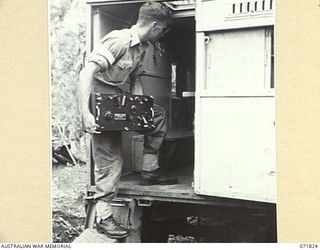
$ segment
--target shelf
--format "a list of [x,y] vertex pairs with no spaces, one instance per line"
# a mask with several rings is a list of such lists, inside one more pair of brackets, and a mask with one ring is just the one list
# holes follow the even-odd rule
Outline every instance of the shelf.
[[193,91],[185,91],[183,92],[182,93],[182,97],[194,97],[195,96],[195,92]]
[[183,93],[182,91],[182,95],[181,97],[179,96],[173,96],[170,98],[175,99],[182,99],[190,97],[195,97],[195,92],[193,91],[184,91]]
[[174,130],[168,131],[166,136],[165,139],[166,141],[170,141],[179,139],[190,138],[194,136],[194,135],[192,130],[180,129],[178,130]]

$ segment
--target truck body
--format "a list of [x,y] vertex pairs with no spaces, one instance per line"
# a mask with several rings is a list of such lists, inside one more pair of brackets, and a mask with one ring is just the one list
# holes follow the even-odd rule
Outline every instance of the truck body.
[[[135,132],[122,132],[124,158],[123,174],[114,204],[117,215],[122,222],[131,228],[132,234],[125,242],[167,242],[168,236],[178,234],[179,230],[185,230],[185,234],[197,234],[189,219],[195,218],[199,231],[211,238],[229,228],[220,238],[221,242],[276,242],[276,168],[275,143],[274,39],[274,0],[243,1],[239,0],[190,0],[188,1],[166,1],[165,4],[172,9],[174,20],[171,30],[160,42],[148,47],[144,61],[144,73],[141,80],[146,95],[153,95],[155,103],[159,104],[167,110],[169,119],[169,129],[160,154],[160,166],[179,179],[179,184],[164,186],[139,186],[139,173],[142,163],[143,136]],[[87,54],[89,54],[102,37],[113,30],[131,27],[136,22],[139,8],[145,1],[139,0],[88,0]],[[88,198],[86,228],[94,229],[95,206],[94,202]],[[89,154],[88,197],[94,195],[94,162]],[[211,223],[201,224],[201,218],[210,218]],[[230,236],[230,226],[237,235]]]

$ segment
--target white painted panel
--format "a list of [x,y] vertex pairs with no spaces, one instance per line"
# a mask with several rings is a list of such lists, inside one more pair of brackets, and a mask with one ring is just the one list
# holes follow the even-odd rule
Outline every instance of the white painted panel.
[[198,99],[199,108],[197,116],[196,145],[195,188],[195,193],[200,194],[259,201],[270,202],[275,202],[276,198],[275,153],[275,128],[274,119],[275,115],[274,106],[274,97],[232,97],[226,98],[202,97]]
[[269,26],[274,24],[274,18],[275,0],[204,0],[197,0],[196,15],[197,20],[196,27],[196,31],[213,31],[231,29],[235,29],[253,27]]
[[265,88],[265,75],[267,62],[269,56],[267,57],[265,29],[261,28],[259,29],[213,33],[209,34],[210,40],[207,46],[207,61],[206,88],[209,90],[214,90],[219,91],[223,90],[238,91],[249,90],[247,91],[261,90]]

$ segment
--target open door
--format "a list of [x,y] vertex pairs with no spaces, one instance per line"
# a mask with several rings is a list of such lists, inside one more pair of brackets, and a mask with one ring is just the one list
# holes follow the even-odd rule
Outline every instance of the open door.
[[275,137],[275,102],[273,76],[273,1],[250,1],[226,0],[204,1],[198,0],[197,4],[196,17],[196,37],[197,41],[196,62],[196,101],[195,124],[195,190],[197,194],[266,202],[276,202]]

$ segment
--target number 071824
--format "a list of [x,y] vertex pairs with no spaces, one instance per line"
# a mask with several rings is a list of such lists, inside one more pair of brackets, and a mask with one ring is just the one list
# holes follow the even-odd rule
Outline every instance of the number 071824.
[[303,243],[305,244],[300,244],[300,248],[311,249],[317,249],[318,248],[318,244],[309,244]]

